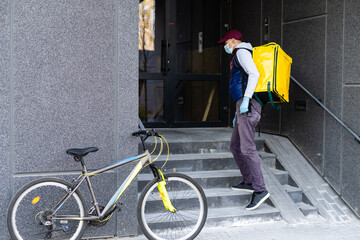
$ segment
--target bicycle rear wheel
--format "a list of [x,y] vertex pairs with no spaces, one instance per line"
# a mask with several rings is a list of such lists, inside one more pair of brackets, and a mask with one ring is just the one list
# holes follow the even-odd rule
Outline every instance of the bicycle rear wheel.
[[197,183],[191,178],[183,174],[175,173],[171,173],[167,174],[163,174],[166,180],[166,186],[172,205],[176,208],[176,212],[173,213],[167,210],[165,210],[164,205],[159,195],[158,187],[158,182],[156,178],[147,184],[140,195],[137,208],[137,215],[140,227],[145,236],[152,240],[166,240],[170,239],[175,240],[179,239],[186,240],[194,239],[201,231],[205,223],[207,215],[207,201],[204,192],[198,183]]
[[[47,218],[53,211],[53,207],[66,195],[68,187],[72,185],[63,179],[49,178],[45,178],[33,181],[21,188],[12,199],[8,208],[7,219],[8,230],[12,238],[20,240],[25,239],[30,239],[34,240],[41,239],[67,239],[76,240],[81,238],[87,225],[87,221],[71,220],[52,220]],[[77,190],[63,205],[57,213],[57,215],[70,215],[84,217],[88,215],[86,204],[82,194]]]

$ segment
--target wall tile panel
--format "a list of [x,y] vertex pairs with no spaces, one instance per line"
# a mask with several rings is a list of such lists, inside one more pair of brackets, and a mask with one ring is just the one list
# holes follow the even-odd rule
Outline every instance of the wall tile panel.
[[354,83],[359,84],[360,82],[360,73],[359,69],[360,53],[359,43],[358,43],[360,36],[360,17],[359,19],[360,11],[360,6],[359,1],[355,0],[346,0],[345,3],[345,23],[344,38],[345,36],[344,42],[345,46],[344,47],[344,82],[345,84],[349,83],[350,84]]
[[[138,3],[133,1],[96,0],[82,1],[15,0],[13,4],[13,73],[14,102],[13,137],[14,147],[13,164],[14,180],[22,176],[42,176],[42,173],[52,173],[56,175],[61,171],[65,176],[67,171],[79,170],[81,166],[65,153],[66,148],[97,146],[100,150],[96,153],[92,153],[86,156],[85,160],[89,169],[104,167],[115,161],[137,153],[137,139],[131,136],[131,132],[137,130],[138,108],[138,35]],[[137,183],[135,180],[120,201],[125,203],[120,215],[114,218],[103,228],[90,228],[86,234],[99,237],[113,236],[120,232],[124,236],[137,234],[136,213]],[[101,188],[101,203],[112,194],[129,173],[132,166],[125,166],[105,176],[104,181],[113,184],[110,192],[108,188]],[[94,184],[97,189],[102,183],[95,180]],[[15,180],[15,190],[20,181]],[[117,224],[124,221],[127,224]]]
[[90,154],[88,158],[89,168],[94,168],[109,162],[114,158],[114,109],[115,101],[114,92],[115,84],[113,75],[115,39],[114,35],[115,7],[113,1],[31,1],[18,0],[14,4],[14,97],[15,126],[14,139],[15,146],[14,172],[63,171],[77,169],[77,164],[64,153],[67,148],[96,146],[100,148],[99,154]]
[[[324,97],[325,59],[325,17],[320,17],[314,19],[296,22],[284,25],[283,48],[293,59],[292,70],[292,76],[296,79],[315,96],[323,101]],[[323,145],[324,123],[324,111],[302,90],[292,81],[290,84],[290,103],[283,106],[282,117],[282,132],[290,137],[309,158],[321,173],[323,170]],[[306,111],[299,111],[295,110],[295,100],[304,100],[308,103]]]
[[[353,136],[344,129],[343,130],[343,163],[342,186],[342,195],[345,200],[354,210],[360,216],[360,197],[359,199],[360,185],[356,183],[360,183],[360,163],[359,159],[360,153],[360,144],[355,141]],[[360,117],[359,106],[358,104],[360,100],[360,87],[345,87],[344,92],[344,103],[343,107],[344,115],[343,121],[346,123],[351,130],[358,134],[360,133],[360,128],[359,121]]]
[[[326,99],[325,104],[336,116],[341,117],[341,108],[339,108],[339,102],[342,102],[343,70],[343,34],[338,34],[343,31],[344,3],[342,1],[330,0],[328,2],[327,33],[326,56],[326,84],[325,93]],[[342,130],[340,125],[329,114],[325,114],[325,127],[324,172],[325,177],[329,180],[333,187],[339,192],[341,191],[341,180],[340,176],[341,172],[341,144],[339,144],[342,140],[341,132]]]
[[[128,156],[136,154],[138,149],[137,146],[138,141],[135,137],[131,136],[132,132],[138,129],[138,50],[138,2],[130,0],[122,0],[119,4],[117,15],[117,35],[118,47],[117,52],[118,56],[117,65],[117,77],[118,81],[117,92],[117,109],[118,115],[116,132],[118,132],[117,145],[118,157],[122,158]],[[129,187],[120,201],[125,203],[122,210],[118,216],[117,223],[117,235],[121,236],[136,235],[138,232],[136,214],[136,200],[138,195],[137,190],[137,182],[135,181]],[[123,181],[129,172],[132,165],[127,167],[120,169],[118,173],[118,182]]]
[[231,6],[231,27],[240,31],[244,36],[244,42],[250,42],[254,46],[261,44],[261,36],[260,32],[261,20],[261,0],[245,0],[241,1],[232,1]]
[[[275,42],[281,45],[281,35],[282,21],[281,17],[282,1],[280,0],[262,0],[263,8],[263,12],[262,17],[263,15],[262,24],[262,39],[265,40],[264,31],[264,19],[268,17],[269,23],[269,31],[268,42]],[[263,109],[263,113],[260,125],[261,131],[276,133],[280,133],[280,114],[281,110],[279,111],[274,110],[270,104],[266,104]],[[263,42],[264,44],[267,42]]]
[[283,0],[283,8],[284,22],[311,17],[321,15],[326,13],[326,0]]

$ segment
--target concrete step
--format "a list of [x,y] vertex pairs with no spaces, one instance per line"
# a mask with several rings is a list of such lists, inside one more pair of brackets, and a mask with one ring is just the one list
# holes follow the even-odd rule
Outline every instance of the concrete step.
[[286,185],[283,185],[287,193],[288,193],[295,203],[301,203],[303,199],[302,200],[303,196],[303,192],[302,189],[285,184]]
[[[170,155],[166,164],[164,168],[167,172],[181,172],[200,171],[223,170],[233,169],[237,169],[237,166],[235,162],[231,153],[227,152],[221,153],[189,154],[176,154]],[[161,155],[159,159],[155,161],[155,165],[161,167],[165,162],[167,156]],[[146,168],[141,172],[147,173],[151,173],[151,168]]]
[[211,208],[227,207],[234,206],[242,206],[246,205],[250,202],[252,194],[247,192],[237,191],[235,191],[229,188],[218,188],[214,189],[206,189],[204,190],[208,201],[208,207]]
[[[207,199],[208,207],[211,208],[217,208],[228,207],[233,206],[233,207],[237,206],[239,207],[247,205],[251,199],[251,193],[236,191],[229,189],[221,188],[219,189],[205,189],[204,191]],[[198,202],[195,195],[190,196],[188,191],[180,191],[175,193],[168,191],[170,197],[176,195],[176,203],[182,206],[186,205],[186,209],[192,209],[198,206]],[[158,197],[158,190],[149,198],[148,204],[150,213],[161,212],[164,208],[161,198]]]
[[271,171],[279,182],[280,182],[281,185],[285,185],[288,184],[289,180],[289,173],[286,171],[275,169],[271,169]]
[[297,205],[301,211],[305,216],[316,214],[317,215],[319,213],[317,208],[309,204],[303,203],[305,202],[299,202],[301,203],[297,203]]
[[[174,140],[167,142],[169,143],[170,153],[173,154],[204,153],[210,153],[229,152],[230,150],[229,145],[230,147],[230,136],[228,140],[217,140],[215,136],[214,139],[205,140],[201,139],[198,140],[194,139],[182,140],[179,136],[179,140]],[[256,143],[257,150],[264,151],[264,139],[258,139],[254,142]],[[154,149],[155,143],[153,139],[148,139],[146,144],[150,152]],[[139,152],[143,152],[141,143],[139,143],[138,148]],[[160,148],[159,141],[158,142],[157,148],[154,153],[156,154]],[[168,151],[165,144],[164,146],[164,152]]]
[[207,221],[206,226],[217,226],[223,224],[221,223],[225,223],[228,225],[233,222],[249,220],[255,220],[259,222],[263,221],[276,220],[281,220],[280,211],[273,207],[265,203],[257,209],[253,211],[249,211],[245,210],[245,206],[238,207],[218,208],[209,209]]
[[274,154],[263,151],[258,151],[259,154],[262,159],[262,162],[265,163],[266,166],[270,168],[276,168],[276,155]]
[[318,209],[310,204],[309,204],[305,202],[309,202],[307,198],[305,197],[303,192],[300,188],[288,185],[284,185],[284,187],[286,191],[290,196],[299,208],[302,213],[306,216],[310,215],[311,214],[318,214]]
[[[238,169],[233,170],[227,170],[207,171],[185,172],[183,173],[193,178],[197,182],[198,182],[203,189],[214,188],[228,188],[241,182],[242,178]],[[141,191],[145,186],[148,182],[154,178],[152,174],[148,173],[143,173],[138,175],[138,190]]]
[[[164,168],[168,172],[181,172],[204,171],[225,170],[234,169],[238,169],[233,157],[232,153],[228,152],[223,152],[219,153],[215,153],[193,154],[195,153],[187,154],[170,154],[168,160]],[[275,166],[276,155],[268,153],[261,151],[257,151],[263,160],[262,161],[266,162],[268,166]],[[166,160],[166,155],[162,155],[155,161],[155,165],[159,167],[163,166]],[[148,168],[142,169],[142,173],[150,173],[152,169]]]

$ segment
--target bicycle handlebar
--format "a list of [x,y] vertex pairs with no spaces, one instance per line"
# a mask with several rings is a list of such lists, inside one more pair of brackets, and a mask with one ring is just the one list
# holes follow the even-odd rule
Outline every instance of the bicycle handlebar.
[[153,129],[151,130],[142,130],[136,131],[132,133],[133,136],[140,137],[143,147],[144,151],[147,150],[147,146],[146,148],[145,142],[149,136],[153,136],[161,138],[161,136]]
[[136,131],[132,133],[132,136],[143,136],[147,137],[152,136],[160,137],[160,135],[153,129],[151,130],[142,130]]

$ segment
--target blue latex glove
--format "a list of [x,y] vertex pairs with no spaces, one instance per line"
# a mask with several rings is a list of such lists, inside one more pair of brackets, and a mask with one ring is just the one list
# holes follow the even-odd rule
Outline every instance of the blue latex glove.
[[235,127],[236,121],[236,113],[235,116],[233,120],[233,127]]
[[248,97],[244,97],[242,102],[240,106],[240,114],[242,114],[248,112],[249,102],[250,98]]

